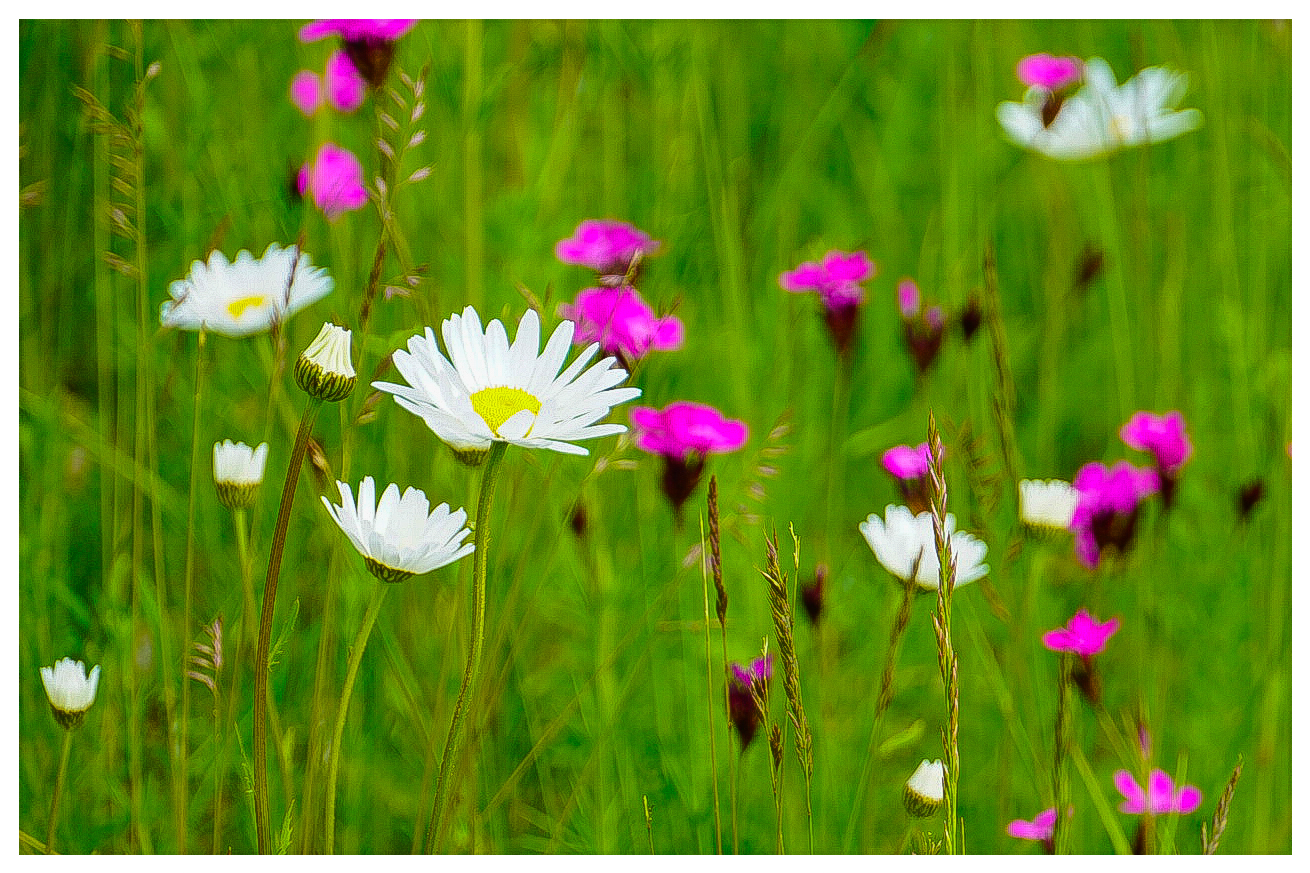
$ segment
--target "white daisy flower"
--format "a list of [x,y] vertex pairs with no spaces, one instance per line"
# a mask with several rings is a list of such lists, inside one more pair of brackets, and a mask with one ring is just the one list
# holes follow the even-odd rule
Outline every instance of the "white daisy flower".
[[[913,581],[922,589],[936,591],[940,584],[940,571],[931,513],[925,512],[915,515],[905,506],[887,505],[885,512],[886,520],[872,513],[859,527],[866,540],[880,562],[890,573],[903,581]],[[952,553],[956,563],[956,589],[988,574],[989,566],[983,562],[987,551],[987,545],[969,533],[955,531],[955,515],[948,513],[946,517],[946,531],[950,538]],[[913,579],[909,578],[917,559],[919,568]]]
[[258,486],[262,483],[269,447],[268,443],[262,443],[253,450],[243,442],[234,443],[229,439],[214,444],[214,478],[220,502],[229,509],[243,508],[252,505]]
[[316,337],[298,358],[293,370],[293,374],[298,385],[312,397],[331,402],[343,400],[353,391],[356,383],[356,374],[350,359],[352,332],[329,322],[325,323]]
[[903,801],[908,812],[912,815],[923,818],[930,817],[940,809],[944,796],[945,768],[943,762],[939,759],[929,762],[925,758],[907,781],[903,793]]
[[389,484],[376,505],[374,479],[368,475],[360,484],[358,502],[354,498],[348,484],[337,481],[342,505],[334,506],[325,495],[321,498],[334,520],[365,559],[366,566],[378,578],[387,582],[396,582],[443,567],[473,552],[475,544],[462,542],[471,532],[465,525],[467,514],[463,508],[451,512],[448,504],[442,503],[429,513],[429,502],[424,492],[411,487],[401,495],[397,485]]
[[1062,480],[1053,479],[1049,480],[1021,480],[1020,485],[1020,518],[1023,523],[1038,529],[1068,530],[1069,526],[1078,503],[1079,495],[1070,483]]
[[1064,101],[1048,127],[1044,122],[1043,109],[1049,93],[1044,89],[1035,87],[1027,90],[1022,103],[1004,102],[997,107],[997,118],[1008,136],[1015,144],[1060,160],[1075,160],[1099,157],[1120,149],[1170,139],[1199,127],[1202,121],[1201,113],[1194,108],[1178,111],[1173,109],[1186,91],[1188,76],[1163,67],[1146,68],[1122,85],[1116,85],[1113,72],[1103,59],[1091,58],[1083,67],[1085,87]]
[[54,715],[61,726],[70,730],[78,726],[95,699],[101,667],[94,666],[88,676],[83,662],[65,658],[52,666],[40,668],[41,677]]
[[309,257],[294,246],[286,249],[272,243],[261,258],[256,260],[249,251],[241,250],[232,263],[218,250],[211,253],[208,262],[194,261],[187,277],[170,284],[169,292],[172,299],[161,303],[160,318],[162,326],[191,330],[203,328],[207,331],[233,337],[245,336],[269,330],[271,326],[328,294],[333,288],[333,281],[324,269],[313,267]]
[[471,306],[443,321],[442,332],[449,360],[439,351],[431,328],[409,340],[406,351],[396,351],[392,361],[408,385],[376,382],[372,386],[395,395],[400,406],[421,417],[440,438],[467,460],[476,460],[496,441],[581,455],[588,451],[572,442],[626,432],[622,424],[597,424],[614,406],[640,396],[640,389],[618,386],[629,374],[609,356],[582,371],[600,347],[593,342],[561,373],[574,333],[574,322],[562,321],[538,355],[540,326],[538,314],[530,308],[522,317],[512,346],[499,319],[490,321],[484,334],[478,315]]

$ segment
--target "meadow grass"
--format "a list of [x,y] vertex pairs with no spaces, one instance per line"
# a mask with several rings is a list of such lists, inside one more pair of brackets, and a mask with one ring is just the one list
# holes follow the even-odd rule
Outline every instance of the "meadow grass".
[[[1291,24],[1272,22],[431,22],[399,41],[392,75],[425,76],[425,138],[395,172],[381,286],[418,286],[407,296],[381,291],[356,342],[360,387],[319,416],[290,524],[273,629],[271,823],[292,851],[323,852],[327,755],[349,653],[376,586],[317,500],[368,475],[474,510],[479,482],[420,421],[368,386],[408,338],[468,305],[512,325],[535,298],[546,327],[591,277],[552,251],[586,217],[626,219],[663,242],[641,280],[646,300],[684,320],[685,347],[645,358],[633,375],[644,405],[704,401],[751,426],[746,448],[708,461],[718,485],[727,646],[705,644],[709,612],[701,565],[705,483],[693,494],[680,527],[659,490],[660,463],[616,437],[587,443],[588,459],[510,447],[489,521],[486,643],[442,848],[477,852],[712,853],[720,846],[771,853],[778,835],[765,736],[742,753],[722,708],[723,662],[776,650],[764,534],[793,524],[801,549],[790,587],[828,566],[821,625],[795,618],[793,647],[813,750],[812,786],[788,733],[781,828],[787,850],[895,852],[907,843],[901,788],[920,759],[942,758],[943,686],[927,599],[912,604],[878,741],[869,743],[900,587],[874,559],[856,524],[901,499],[877,460],[887,447],[925,441],[930,411],[941,428],[951,513],[988,543],[989,580],[953,594],[951,635],[958,668],[961,843],[971,853],[1038,851],[1004,832],[1052,804],[1060,661],[1039,639],[1083,606],[1123,625],[1102,656],[1103,713],[1075,698],[1065,790],[1077,812],[1060,836],[1076,852],[1110,852],[1134,839],[1135,818],[1118,813],[1111,773],[1131,763],[1139,718],[1150,727],[1155,763],[1204,791],[1197,814],[1155,822],[1164,848],[1192,854],[1240,758],[1220,853],[1291,850]],[[23,21],[19,28],[20,211],[18,788],[22,847],[44,838],[62,742],[37,672],[65,655],[103,666],[98,699],[73,738],[55,849],[62,852],[252,851],[250,655],[219,679],[222,725],[215,732],[207,688],[183,692],[190,646],[219,615],[229,650],[253,648],[242,573],[261,579],[303,397],[287,371],[327,318],[356,329],[382,226],[372,206],[331,221],[289,192],[292,173],[327,138],[353,149],[376,175],[374,107],[305,119],[286,97],[293,73],[323,67],[330,43],[298,43],[293,22],[144,22],[139,38],[122,22]],[[377,615],[347,711],[335,804],[335,851],[373,853],[421,850],[468,647],[471,560],[396,585]],[[1013,65],[1034,51],[1105,57],[1121,79],[1150,64],[1186,71],[1204,126],[1175,140],[1084,163],[1053,163],[1004,140],[994,107],[1022,95]],[[1085,461],[1133,458],[1117,431],[1136,409],[1183,410],[1196,450],[1169,515],[1149,506],[1127,559],[1088,572],[1067,544],[1020,540],[1014,477],[1071,479]],[[204,394],[196,392],[197,334],[159,328],[157,307],[195,259],[303,239],[306,252],[336,280],[333,294],[285,322],[279,340],[206,335]],[[777,274],[831,250],[866,250],[878,266],[845,376],[810,297],[781,291]],[[937,363],[920,379],[904,347],[893,287],[903,275],[951,312],[993,293],[997,321],[966,344],[952,324]],[[201,465],[217,439],[271,443],[265,483],[248,515],[250,568],[205,468],[192,479],[194,421]],[[186,790],[172,783],[169,718],[188,708]],[[125,142],[98,131],[73,89],[81,86],[128,128]],[[1243,524],[1234,508],[1238,488],[1260,477],[1265,497]],[[1102,253],[1103,270],[1083,286],[1073,280],[1086,250]],[[772,694],[771,723],[787,726],[786,694]],[[850,816],[860,774],[871,773],[859,817]],[[134,84],[158,61],[134,114]],[[588,523],[579,537],[569,521],[580,504]],[[394,184],[425,165],[426,180]]]

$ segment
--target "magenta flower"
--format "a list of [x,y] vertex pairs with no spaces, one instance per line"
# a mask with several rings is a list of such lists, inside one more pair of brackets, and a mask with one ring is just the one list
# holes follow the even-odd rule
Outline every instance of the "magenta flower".
[[1025,86],[1040,88],[1049,91],[1055,91],[1077,82],[1082,78],[1082,64],[1079,59],[1072,57],[1055,57],[1045,53],[1026,56],[1017,64],[1016,75]]
[[829,251],[820,263],[804,262],[793,270],[783,272],[779,277],[780,286],[791,293],[817,292],[820,298],[825,325],[840,356],[847,360],[853,347],[857,323],[858,310],[864,299],[864,291],[859,284],[876,275],[876,266],[863,251],[848,253]]
[[1154,457],[1160,476],[1160,490],[1166,510],[1172,506],[1179,472],[1192,454],[1192,445],[1187,435],[1184,419],[1179,411],[1173,411],[1163,416],[1140,410],[1133,415],[1120,431],[1120,436],[1127,445],[1137,450],[1150,452]]
[[344,212],[362,207],[369,199],[368,190],[362,185],[362,168],[357,158],[348,150],[340,148],[329,142],[321,147],[313,161],[302,167],[297,179],[297,190],[303,195],[308,191],[315,203],[330,221],[334,220]]
[[728,702],[730,719],[740,738],[743,750],[749,746],[758,728],[762,715],[752,695],[752,687],[759,683],[759,689],[762,696],[766,695],[768,683],[772,675],[772,654],[754,660],[746,667],[734,661],[730,666],[730,675],[728,687]]
[[603,285],[616,286],[622,284],[636,255],[649,256],[659,251],[660,243],[629,223],[605,220],[585,220],[580,223],[572,236],[558,242],[555,249],[556,257],[564,263],[586,266],[596,271]]
[[921,312],[921,296],[917,285],[913,280],[906,278],[897,285],[898,302],[902,317],[906,342],[920,373],[926,372],[939,353],[943,337],[944,319],[942,309],[938,306],[931,307],[925,312]]
[[1196,810],[1201,804],[1202,794],[1196,786],[1186,785],[1176,791],[1171,777],[1162,770],[1152,769],[1149,779],[1149,792],[1142,789],[1127,770],[1119,770],[1114,775],[1114,783],[1125,799],[1118,809],[1126,814],[1142,814],[1148,812],[1153,815],[1162,815],[1170,813],[1188,814]]
[[1069,621],[1066,627],[1050,631],[1042,636],[1043,644],[1052,651],[1074,653],[1085,659],[1100,653],[1104,648],[1109,638],[1118,630],[1120,623],[1117,617],[1101,624],[1084,609],[1080,609]]
[[336,51],[328,60],[322,81],[314,72],[302,70],[293,78],[291,86],[291,99],[306,117],[313,115],[324,101],[324,90],[327,99],[337,111],[348,113],[355,111],[362,104],[366,90],[366,84],[345,51]]
[[599,343],[604,354],[617,356],[625,369],[631,372],[632,364],[652,350],[677,350],[683,344],[683,324],[673,315],[658,319],[633,287],[624,286],[617,288],[592,288],[581,291],[573,304],[565,303],[558,307],[559,316],[577,323],[573,341],[577,345]]
[[301,28],[298,38],[303,42],[313,42],[329,36],[338,36],[344,41],[396,41],[413,27],[418,19],[323,19],[313,21]]
[[309,42],[335,35],[341,39],[343,48],[357,71],[372,88],[380,88],[385,82],[394,54],[396,41],[414,26],[416,19],[326,19],[313,21],[301,28],[299,35],[301,42]]
[[917,514],[929,510],[928,485],[928,477],[931,460],[929,445],[925,442],[913,447],[905,445],[896,446],[883,453],[882,460],[883,466],[896,480],[900,492],[913,514]]
[[631,417],[635,432],[634,440],[639,449],[664,457],[662,488],[673,507],[677,521],[681,524],[681,507],[697,486],[703,473],[706,456],[711,453],[725,453],[735,451],[744,445],[748,436],[747,426],[742,421],[725,419],[715,408],[691,402],[674,402],[661,411],[647,407],[638,407],[632,410]]
[[1031,822],[1024,820],[1013,820],[1007,827],[1007,833],[1014,838],[1043,842],[1049,845],[1053,839],[1057,816],[1056,807],[1051,807],[1038,814]]
[[1160,478],[1154,470],[1138,468],[1122,460],[1109,470],[1098,461],[1083,465],[1072,484],[1078,494],[1078,503],[1070,523],[1070,530],[1074,532],[1076,549],[1079,557],[1086,566],[1093,568],[1099,565],[1101,551],[1111,545],[1121,552],[1126,550],[1134,536],[1139,504],[1143,499],[1160,490]]

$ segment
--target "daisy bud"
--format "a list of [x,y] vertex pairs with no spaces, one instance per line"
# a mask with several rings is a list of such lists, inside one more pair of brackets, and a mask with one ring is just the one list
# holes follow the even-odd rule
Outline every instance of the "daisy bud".
[[100,669],[98,665],[93,667],[88,677],[83,662],[65,658],[51,667],[42,667],[40,673],[56,721],[66,730],[72,730],[80,725],[87,711],[93,703],[97,692]]
[[327,401],[339,401],[345,399],[352,392],[356,382],[356,375],[350,360],[351,332],[330,323],[325,323],[319,334],[299,357],[294,368],[294,374],[297,384],[312,397]]
[[252,449],[243,442],[233,443],[230,439],[214,444],[214,479],[220,503],[228,509],[242,509],[253,505],[258,487],[262,483],[269,447],[268,443],[262,443],[256,448]]
[[907,781],[903,793],[903,801],[907,811],[913,816],[925,819],[935,814],[941,807],[944,794],[945,766],[940,759],[930,762],[925,759]]

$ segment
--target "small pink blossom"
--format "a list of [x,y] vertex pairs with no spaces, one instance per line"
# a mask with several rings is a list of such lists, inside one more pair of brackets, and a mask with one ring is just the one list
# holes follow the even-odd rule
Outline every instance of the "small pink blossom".
[[362,168],[357,158],[349,151],[329,142],[324,144],[319,150],[313,161],[302,167],[297,179],[297,188],[302,195],[308,191],[317,206],[329,220],[334,220],[344,212],[362,207],[369,199],[368,190],[362,185]]
[[301,28],[298,38],[303,42],[310,42],[335,35],[346,41],[385,41],[394,42],[410,30],[418,19],[323,19],[313,21]]
[[301,70],[293,77],[290,88],[291,100],[306,117],[312,116],[322,104],[323,100],[322,86],[319,77],[314,73],[308,70]]
[[730,680],[728,684],[728,698],[729,716],[742,744],[743,749],[749,746],[758,728],[763,715],[755,703],[751,688],[758,683],[761,694],[767,693],[767,687],[772,674],[772,654],[754,660],[746,667],[734,661],[730,666]]
[[327,100],[336,110],[346,113],[354,112],[362,103],[366,92],[367,84],[357,70],[346,52],[338,50],[329,58],[323,78],[308,70],[302,70],[293,78],[291,86],[291,99],[304,115],[312,116],[323,103],[325,90]]
[[1045,53],[1026,56],[1017,64],[1016,73],[1019,80],[1027,86],[1041,88],[1048,91],[1054,91],[1076,82],[1082,78],[1082,64],[1079,59],[1072,57],[1055,57]]
[[589,267],[614,284],[621,281],[628,271],[635,256],[639,253],[646,257],[658,251],[660,243],[632,225],[624,222],[605,220],[585,220],[578,225],[573,235],[558,242],[555,249],[557,258],[565,263]]
[[1173,411],[1163,416],[1140,410],[1133,415],[1120,431],[1121,438],[1131,448],[1152,453],[1160,470],[1169,475],[1174,475],[1192,455],[1192,445],[1187,435],[1185,423],[1180,412]]
[[929,444],[925,442],[913,447],[905,445],[896,446],[883,453],[882,460],[883,466],[890,474],[901,480],[919,479],[927,475],[931,464]]
[[908,319],[912,318],[918,314],[920,307],[920,294],[916,283],[910,279],[903,279],[897,284],[898,303],[903,318]]
[[1196,810],[1201,804],[1202,794],[1196,786],[1186,785],[1175,791],[1173,779],[1159,768],[1152,770],[1149,779],[1149,793],[1143,790],[1127,770],[1119,770],[1114,775],[1114,783],[1126,800],[1119,807],[1120,811],[1129,814],[1142,814],[1149,811],[1153,815],[1162,815],[1170,813],[1188,814]]
[[864,300],[864,290],[858,285],[876,275],[876,266],[863,251],[848,253],[830,250],[819,263],[805,262],[793,270],[783,272],[779,278],[780,286],[793,293],[817,292],[826,308],[830,309],[858,305]]
[[1024,820],[1014,820],[1007,826],[1007,831],[1010,836],[1021,839],[1045,842],[1053,838],[1057,814],[1056,808],[1052,807],[1041,812],[1031,822]]
[[900,281],[897,286],[898,304],[902,317],[906,342],[920,373],[926,372],[939,353],[943,337],[944,316],[940,306],[932,306],[925,311],[921,311],[921,296],[918,286],[912,279],[907,278]]
[[1084,609],[1080,609],[1069,621],[1066,627],[1047,632],[1042,638],[1043,644],[1052,651],[1074,653],[1086,659],[1100,653],[1104,648],[1109,638],[1118,630],[1120,623],[1118,617],[1101,624]]
[[636,432],[635,443],[641,450],[679,460],[685,460],[694,455],[703,456],[710,453],[727,453],[741,448],[747,440],[748,430],[744,422],[724,418],[718,410],[706,405],[682,401],[669,404],[663,411],[648,407],[635,407],[630,414]]
[[683,341],[683,325],[677,317],[671,315],[658,319],[633,287],[624,286],[616,288],[592,288],[581,291],[573,304],[563,303],[558,308],[559,316],[577,323],[573,343],[580,345],[599,343],[604,354],[619,356],[626,366],[640,359],[653,350],[665,351],[681,348]]
[[1070,523],[1070,529],[1075,535],[1075,546],[1079,558],[1087,567],[1094,568],[1099,564],[1101,550],[1111,545],[1123,552],[1133,539],[1139,502],[1160,490],[1160,477],[1154,470],[1135,467],[1125,460],[1108,469],[1098,461],[1083,465],[1072,484],[1078,494],[1078,503]]

